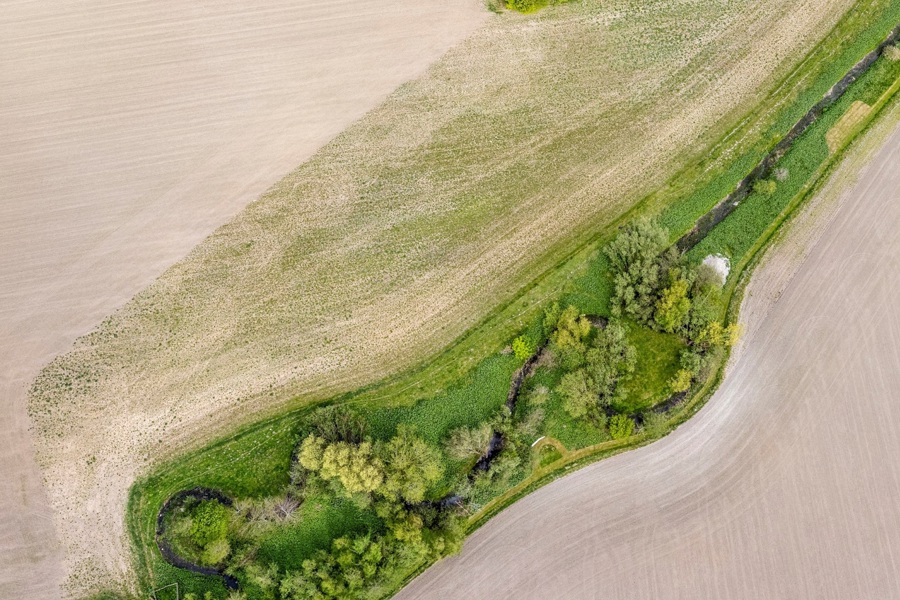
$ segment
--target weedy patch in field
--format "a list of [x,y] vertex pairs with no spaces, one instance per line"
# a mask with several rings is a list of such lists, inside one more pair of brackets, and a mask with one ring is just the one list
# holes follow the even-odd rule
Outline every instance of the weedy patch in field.
[[826,140],[830,154],[838,150],[848,141],[853,138],[866,121],[872,111],[872,107],[865,103],[857,100],[850,107],[844,115],[831,127],[826,134]]

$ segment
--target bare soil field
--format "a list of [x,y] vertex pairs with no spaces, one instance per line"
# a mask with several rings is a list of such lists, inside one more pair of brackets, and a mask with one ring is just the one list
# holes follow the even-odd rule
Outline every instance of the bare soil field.
[[599,462],[551,484],[510,507],[471,536],[461,556],[438,563],[399,594],[397,598],[603,598],[828,599],[896,597],[900,570],[900,467],[895,459],[900,449],[900,411],[896,391],[900,383],[900,330],[896,294],[900,286],[900,244],[895,233],[900,225],[900,110],[896,105],[854,149],[820,194],[792,224],[755,273],[741,313],[749,328],[720,389],[697,416],[658,443]]
[[[27,388],[41,367],[121,305],[292,168],[478,26],[487,17],[479,2],[364,0],[360,2],[268,2],[255,8],[239,2],[17,2],[3,4],[0,22],[0,278],[0,481],[0,598],[55,598],[66,575],[56,534],[70,522],[72,515],[54,521],[32,452],[26,405]],[[89,528],[120,527],[121,515],[112,510],[101,521],[96,514],[102,507],[79,496],[75,513]],[[128,555],[118,540],[114,546],[94,545],[92,551],[105,555],[109,571],[121,574],[127,569]],[[78,573],[79,555],[69,553],[69,573]],[[73,436],[64,445],[79,448],[81,438]],[[83,469],[88,454],[77,460]]]
[[[399,371],[433,355],[571,250],[714,143],[783,78],[853,3],[848,0],[782,2],[759,0],[738,4],[663,2],[652,7],[630,2],[586,2],[526,16],[511,14],[494,17],[417,79],[405,85],[206,241],[41,373],[34,386],[31,408],[35,424],[37,453],[64,553],[70,594],[121,579],[129,570],[122,518],[128,487],[147,465],[263,415],[353,389]],[[212,166],[198,166],[177,183],[182,197],[200,193],[218,200],[232,193],[248,168],[224,152]],[[268,129],[255,137],[259,150],[283,133],[256,93],[224,104],[266,120]],[[156,226],[168,236],[194,223],[184,216]],[[206,173],[201,186],[190,187],[197,171]],[[126,172],[116,171],[125,185],[133,182]],[[88,272],[102,272],[88,259]],[[407,18],[398,7],[391,18]],[[132,238],[119,229],[109,235]]]

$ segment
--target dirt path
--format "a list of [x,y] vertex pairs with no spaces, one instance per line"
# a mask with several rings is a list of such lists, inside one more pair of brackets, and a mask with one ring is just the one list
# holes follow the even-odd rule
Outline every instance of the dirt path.
[[[251,200],[403,82],[422,72],[430,62],[477,27],[486,15],[478,1],[406,0],[314,3],[277,0],[258,5],[232,2],[151,2],[130,0],[113,4],[98,2],[8,2],[0,11],[0,289],[0,500],[0,598],[57,598],[64,575],[51,518],[28,437],[25,391],[38,369],[147,284]],[[118,547],[115,560],[124,573],[127,558]]]
[[900,408],[896,391],[900,386],[900,319],[896,294],[900,284],[900,129],[893,129],[900,112],[894,109],[891,120],[880,126],[889,139],[838,204],[835,196],[862,163],[862,146],[793,229],[801,234],[776,249],[757,274],[742,316],[749,321],[748,333],[724,384],[699,415],[662,441],[588,467],[529,496],[495,518],[470,538],[462,555],[440,563],[413,582],[398,598],[569,598],[847,599],[896,597],[900,575]]

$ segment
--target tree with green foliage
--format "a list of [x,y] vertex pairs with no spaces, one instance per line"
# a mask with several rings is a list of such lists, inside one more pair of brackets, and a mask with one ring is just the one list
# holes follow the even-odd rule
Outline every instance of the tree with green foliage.
[[383,461],[376,455],[374,445],[370,442],[366,441],[356,445],[340,442],[329,445],[323,451],[319,476],[326,480],[337,480],[349,495],[375,492],[383,484],[385,475]]
[[626,415],[620,414],[616,414],[611,417],[608,422],[608,427],[610,434],[613,439],[621,439],[631,436],[634,430],[634,421]]
[[686,279],[679,277],[672,282],[662,293],[655,306],[654,321],[661,330],[671,334],[680,329],[687,323],[691,307],[691,303],[688,295],[689,285]]
[[204,548],[210,544],[226,537],[230,520],[231,510],[216,500],[203,500],[191,511],[191,522],[190,535],[191,539],[197,546]]
[[584,366],[563,376],[556,390],[562,397],[564,409],[574,418],[588,417],[595,418],[601,413],[600,409],[609,405],[621,389],[618,385],[621,378],[634,372],[636,361],[636,352],[633,346],[628,342],[626,329],[619,322],[613,321],[598,332],[585,356]]
[[[583,363],[586,350],[585,341],[591,331],[591,323],[575,306],[571,305],[561,312],[555,303],[551,309],[545,312],[545,328],[550,325],[549,331],[550,350],[560,361],[562,367],[567,370],[575,369]],[[555,322],[549,323],[551,318],[555,318]]]
[[594,381],[590,378],[585,369],[579,369],[564,375],[556,389],[557,393],[562,397],[564,410],[574,418],[583,418],[598,408],[599,398]]
[[334,405],[317,409],[309,416],[309,421],[315,434],[329,443],[342,442],[353,444],[360,444],[365,438],[365,420],[356,412],[349,407],[340,405]]
[[511,346],[513,351],[514,356],[518,359],[523,361],[529,358],[535,353],[535,345],[523,336],[518,336],[513,341]]
[[455,429],[451,432],[445,443],[445,447],[451,456],[459,460],[467,460],[478,456],[482,456],[487,450],[493,431],[489,424],[484,423],[471,428],[463,427]]
[[609,259],[614,287],[612,302],[612,311],[615,316],[627,315],[645,323],[649,321],[653,313],[656,292],[660,284],[664,260],[662,254],[668,244],[669,235],[666,229],[649,220],[638,220],[628,225],[604,248],[604,252]]
[[687,391],[690,387],[694,374],[690,369],[680,368],[668,383],[671,392],[676,393]]
[[422,501],[429,486],[438,481],[443,474],[443,470],[440,453],[415,434],[413,428],[401,424],[396,434],[384,447],[382,452],[385,476],[383,486],[378,490],[383,496],[399,499],[409,503],[417,503]]
[[611,321],[606,327],[599,331],[593,342],[592,347],[586,354],[586,367],[596,386],[599,395],[606,405],[611,401],[616,391],[617,384],[622,377],[633,374],[636,364],[636,350],[628,341],[626,328],[618,321]]
[[376,453],[374,445],[368,440],[356,445],[345,442],[328,443],[324,438],[311,434],[302,441],[297,460],[304,468],[336,486],[336,490],[349,497],[368,494],[377,491],[383,484],[385,477],[384,463]]

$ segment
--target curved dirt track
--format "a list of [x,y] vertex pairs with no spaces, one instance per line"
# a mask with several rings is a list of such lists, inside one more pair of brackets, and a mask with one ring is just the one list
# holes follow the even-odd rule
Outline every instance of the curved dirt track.
[[[797,263],[805,251],[789,245],[779,248],[754,279],[743,315],[751,317],[750,329],[723,385],[698,416],[659,442],[587,467],[521,500],[471,536],[461,556],[441,562],[410,584],[397,598],[472,599],[663,599],[673,598],[748,599],[859,599],[900,597],[900,331],[900,167],[900,129],[896,129],[841,202],[840,208],[782,293],[768,284],[785,280],[785,264]],[[780,294],[773,307],[764,306]]]
[[[0,598],[57,598],[65,575],[50,513],[28,437],[26,388],[42,366],[142,288],[292,168],[477,27],[486,15],[479,2],[439,2],[435,0],[375,0],[324,2],[152,2],[131,0],[113,3],[13,1],[0,8],[0,294],[0,538]],[[126,572],[128,556],[121,552],[112,559]],[[76,587],[91,585],[85,572]]]

